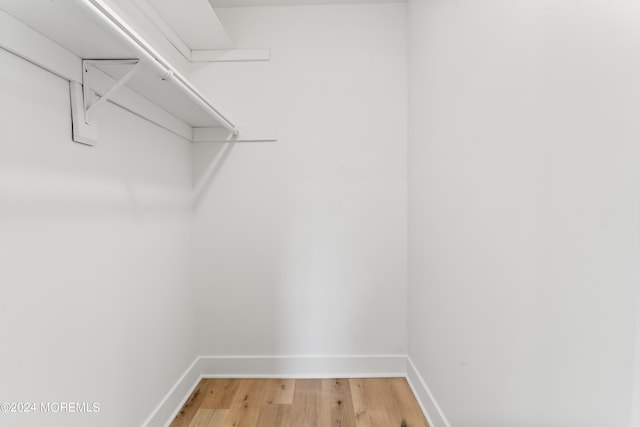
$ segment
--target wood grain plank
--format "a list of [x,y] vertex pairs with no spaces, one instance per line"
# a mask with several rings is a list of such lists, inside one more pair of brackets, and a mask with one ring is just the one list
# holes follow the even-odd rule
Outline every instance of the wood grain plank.
[[[348,379],[330,379],[322,381],[323,390],[327,395],[329,400],[328,402],[331,424],[331,426],[344,427],[356,427],[355,416],[355,412]],[[327,409],[323,405],[323,410]]]
[[170,426],[171,427],[188,427],[195,416],[198,408],[201,406],[205,395],[208,391],[209,384],[205,382],[201,381],[196,387]]
[[405,378],[390,378],[385,380],[389,387],[389,398],[386,402],[386,409],[394,425],[400,425],[404,427],[428,427],[427,421],[422,412]]
[[354,410],[356,427],[372,427],[372,422],[369,414],[367,410],[367,402],[364,389],[363,380],[359,379],[350,379],[349,382],[351,393]]
[[221,427],[225,416],[227,411],[218,409],[198,409],[189,426],[190,427]]
[[294,426],[315,426],[315,421],[317,417],[314,393],[319,392],[320,387],[317,381],[302,379],[296,380],[292,407],[291,416],[291,424]]
[[241,380],[235,379],[204,379],[201,381],[207,385],[200,407],[208,409],[229,409],[238,390]]
[[256,426],[262,426],[266,427],[270,426],[277,427],[295,427],[291,425],[291,404],[267,404],[261,408],[259,417],[258,418]]
[[260,379],[249,379],[241,382],[233,400],[231,407],[224,418],[223,427],[255,427],[262,408],[266,403],[266,398],[268,390],[268,380]]
[[323,392],[321,380],[305,379],[297,379],[296,383],[291,415],[291,422],[292,426],[325,427],[330,425],[331,416],[329,411],[330,405],[330,401],[327,393]]
[[292,404],[295,388],[296,379],[272,379],[267,381],[269,389],[267,399],[267,403],[272,404]]
[[356,427],[396,427],[396,425],[392,424],[390,418],[386,412],[385,399],[389,397],[384,394],[385,385],[378,379],[362,378],[364,379],[349,379],[350,387],[353,398],[356,421]]

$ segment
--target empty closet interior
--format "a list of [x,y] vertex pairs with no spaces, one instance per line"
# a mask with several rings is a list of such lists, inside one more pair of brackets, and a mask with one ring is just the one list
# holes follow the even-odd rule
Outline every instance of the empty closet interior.
[[281,378],[306,384],[303,379],[405,377],[431,427],[527,426],[548,427],[630,427],[640,425],[639,275],[640,233],[640,6],[632,0],[411,0],[407,1],[287,0],[0,0],[0,426],[168,426],[201,378]]

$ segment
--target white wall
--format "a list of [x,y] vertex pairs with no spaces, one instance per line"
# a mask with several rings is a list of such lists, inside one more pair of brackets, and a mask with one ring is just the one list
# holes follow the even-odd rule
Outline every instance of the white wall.
[[410,1],[409,286],[409,354],[454,427],[570,427],[629,427],[631,411],[634,309],[638,273],[640,108],[640,3],[632,1],[506,0]]
[[406,4],[381,4],[219,9],[215,11],[239,48],[271,47],[272,61],[264,63],[209,64],[194,68],[193,83],[245,123],[270,122],[279,127],[279,142],[225,145],[198,145],[195,150],[196,185],[198,196],[195,206],[195,275],[199,304],[201,351],[211,355],[350,355],[405,354],[406,345]]
[[139,426],[196,356],[195,320],[190,275],[191,168],[189,144],[151,124],[109,104],[98,113],[101,134],[99,146],[91,148],[72,142],[68,83],[0,49],[0,402],[96,402],[101,405],[99,414],[33,414],[11,415],[0,413],[0,424],[15,426]]

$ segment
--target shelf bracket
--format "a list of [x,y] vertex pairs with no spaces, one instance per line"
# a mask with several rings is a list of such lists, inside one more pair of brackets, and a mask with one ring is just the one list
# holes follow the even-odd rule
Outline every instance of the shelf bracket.
[[[117,91],[131,79],[137,72],[140,68],[142,64],[139,59],[107,59],[101,60],[82,60],[82,84],[75,82],[70,82],[72,117],[73,141],[92,146],[97,142],[98,133],[97,130],[97,123],[94,115],[96,110],[107,101]],[[129,65],[132,67],[107,90],[103,93],[99,93],[91,86],[89,67],[98,65]]]
[[[141,63],[139,59],[130,59],[128,60],[83,60],[83,95],[85,114],[85,123],[92,125],[93,113],[96,109],[105,102],[139,70]],[[93,101],[96,94],[91,85],[90,79],[89,66],[94,66],[97,65],[132,65],[129,71],[119,79],[115,83],[110,89],[95,101]]]

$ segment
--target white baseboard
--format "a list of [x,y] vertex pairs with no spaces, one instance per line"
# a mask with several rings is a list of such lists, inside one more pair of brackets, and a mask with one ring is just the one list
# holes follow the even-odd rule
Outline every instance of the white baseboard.
[[198,363],[205,378],[227,377],[240,378],[326,378],[349,377],[394,377],[406,375],[406,355],[347,355],[345,356],[201,356]]
[[416,367],[413,363],[410,357],[407,357],[407,380],[430,426],[431,427],[451,427],[448,421]]
[[198,366],[199,357],[197,357],[186,370],[142,425],[144,427],[161,427],[168,426],[175,417],[199,382],[202,377],[198,370]]
[[447,421],[410,359],[405,355],[344,355],[340,356],[198,356],[163,399],[143,425],[145,427],[167,427],[175,417],[202,378],[355,378],[378,377],[406,377],[431,427],[450,427]]

